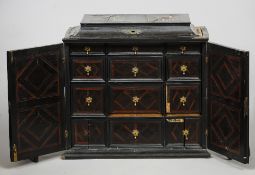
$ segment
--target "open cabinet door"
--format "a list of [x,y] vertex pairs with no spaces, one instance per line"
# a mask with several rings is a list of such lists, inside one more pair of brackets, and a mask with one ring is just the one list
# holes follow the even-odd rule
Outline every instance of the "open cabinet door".
[[64,79],[63,72],[63,44],[57,44],[48,46],[7,52],[8,80],[9,115],[10,133],[10,153],[11,161],[18,161],[24,159],[29,159],[33,161],[38,161],[38,156],[62,150],[65,146],[64,134],[65,126],[65,119],[63,110],[64,102],[63,83]]
[[248,94],[249,86],[249,53],[247,52],[224,47],[219,45],[208,43],[208,116],[208,148],[218,153],[222,154],[231,159],[234,159],[243,163],[249,163],[249,111],[248,106],[249,98]]

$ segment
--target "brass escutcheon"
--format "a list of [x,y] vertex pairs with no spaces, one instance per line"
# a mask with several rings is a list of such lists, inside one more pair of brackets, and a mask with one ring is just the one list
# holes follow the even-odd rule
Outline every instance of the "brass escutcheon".
[[84,67],[85,73],[86,71],[87,76],[89,76],[91,71],[92,71],[92,67],[88,65]]
[[132,73],[134,74],[134,77],[136,77],[139,71],[139,68],[136,66],[135,65],[132,69]]
[[85,102],[86,100],[87,106],[90,106],[91,102],[92,104],[93,98],[89,96],[90,97],[86,97]]
[[132,132],[133,135],[135,140],[136,138],[137,140],[137,138],[139,135],[139,131],[136,129],[135,128]]
[[180,103],[182,103],[182,106],[185,106],[185,104],[187,100],[188,99],[184,96],[180,97]]
[[188,68],[187,65],[181,65],[180,68],[181,71],[184,76],[186,73],[187,70],[188,72]]
[[134,102],[134,106],[137,106],[138,101],[139,103],[140,98],[136,96],[133,96],[132,99],[133,104]]
[[181,53],[181,54],[185,54],[183,53],[187,50],[186,46],[182,46],[180,47]]
[[185,140],[188,140],[189,130],[186,129],[182,131],[182,133],[185,138]]
[[135,47],[132,47],[132,52],[133,50],[135,55],[136,55],[139,49],[137,46],[133,46]]
[[88,55],[91,50],[91,48],[89,47],[85,47],[84,49],[87,55]]

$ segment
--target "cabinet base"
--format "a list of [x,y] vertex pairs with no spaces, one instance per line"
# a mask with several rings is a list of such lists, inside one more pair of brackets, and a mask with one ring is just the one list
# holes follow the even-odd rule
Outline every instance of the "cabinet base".
[[208,158],[211,156],[210,155],[206,149],[181,149],[159,148],[98,148],[78,147],[74,147],[69,150],[66,151],[62,156],[63,159],[115,159],[122,158],[120,159],[131,158]]

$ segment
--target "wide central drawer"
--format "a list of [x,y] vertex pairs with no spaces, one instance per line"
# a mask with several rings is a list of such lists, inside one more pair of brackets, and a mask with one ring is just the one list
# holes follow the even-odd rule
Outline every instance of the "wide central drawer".
[[156,79],[161,80],[162,78],[162,57],[158,56],[111,56],[110,58],[109,56],[110,67],[110,71],[109,75],[110,75],[109,79],[112,80],[117,79]]
[[155,114],[161,113],[162,93],[162,85],[158,83],[154,83],[153,85],[141,84],[118,84],[110,85],[110,113],[115,114],[113,113],[128,114],[126,113],[133,114],[139,114],[144,113],[142,114],[151,113],[157,113]]

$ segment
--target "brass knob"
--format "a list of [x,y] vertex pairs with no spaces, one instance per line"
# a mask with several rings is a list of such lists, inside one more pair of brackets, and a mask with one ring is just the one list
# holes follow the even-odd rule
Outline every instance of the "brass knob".
[[135,96],[132,97],[132,101],[134,104],[134,106],[136,106],[140,99],[139,97]]
[[182,103],[182,106],[185,106],[186,101],[187,103],[187,98],[185,96],[181,96],[183,97],[180,97],[180,103]]
[[92,71],[92,67],[88,65],[84,67],[84,71],[86,72],[87,76],[89,76],[91,71]]
[[187,65],[182,65],[181,64],[180,69],[183,75],[185,75],[188,70],[188,69]]
[[93,102],[93,98],[89,96],[88,97],[87,96],[85,100],[87,104],[87,106],[91,106],[89,105]]
[[186,46],[182,46],[180,47],[181,53],[181,54],[185,54],[183,53],[187,50]]
[[139,135],[139,131],[136,129],[135,128],[132,132],[133,135],[135,140],[136,138],[137,140],[137,138]]
[[138,47],[134,46],[133,48],[132,46],[132,52],[133,50],[135,55],[136,55],[139,49]]
[[188,140],[189,130],[186,129],[182,131],[182,133],[185,138],[185,140]]
[[135,65],[132,69],[132,73],[134,74],[134,77],[136,77],[139,71],[139,68],[136,66]]
[[84,49],[87,55],[88,55],[91,50],[91,48],[89,47],[85,47]]

